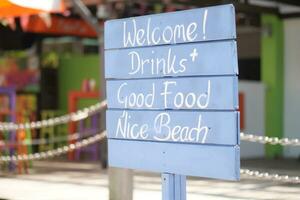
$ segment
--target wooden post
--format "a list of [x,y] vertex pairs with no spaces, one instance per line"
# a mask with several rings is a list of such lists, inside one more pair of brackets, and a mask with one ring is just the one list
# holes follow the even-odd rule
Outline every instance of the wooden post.
[[109,175],[109,199],[112,200],[132,200],[133,198],[133,171],[128,169],[123,169],[110,167],[108,171]]
[[186,200],[186,176],[178,175],[177,174],[163,173],[162,176],[162,200]]

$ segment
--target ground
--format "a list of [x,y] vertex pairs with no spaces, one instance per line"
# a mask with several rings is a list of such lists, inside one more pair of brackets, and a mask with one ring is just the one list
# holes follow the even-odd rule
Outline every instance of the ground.
[[[76,163],[56,161],[39,161],[33,163],[35,168],[31,170],[30,175],[10,175],[0,174],[0,199],[15,200],[102,200],[108,200],[108,183],[107,170],[101,170],[99,163]],[[265,200],[273,199],[300,200],[300,184],[292,184],[282,183],[243,177],[240,182],[231,182],[193,178],[188,178],[187,187],[187,200],[197,200],[201,199],[208,200],[248,200],[252,199]],[[161,184],[159,174],[136,171],[134,178],[134,200],[161,200]],[[274,161],[258,160],[248,160],[242,162],[242,166],[252,169],[262,169],[266,171],[292,175],[300,175],[300,162],[295,160]]]

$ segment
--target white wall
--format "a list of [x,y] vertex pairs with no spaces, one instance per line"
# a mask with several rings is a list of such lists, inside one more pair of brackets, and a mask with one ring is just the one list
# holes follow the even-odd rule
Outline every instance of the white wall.
[[[284,136],[291,138],[300,138],[300,18],[296,19],[288,19],[284,21],[284,83]],[[300,147],[286,147],[284,150],[284,155],[287,157],[296,157],[300,156]]]
[[[245,133],[258,135],[263,136],[265,132],[265,86],[261,82],[255,81],[239,81],[239,92],[244,92],[245,104],[245,130],[240,130]],[[255,158],[264,157],[265,153],[264,145],[259,143],[247,142],[241,141],[241,158]]]

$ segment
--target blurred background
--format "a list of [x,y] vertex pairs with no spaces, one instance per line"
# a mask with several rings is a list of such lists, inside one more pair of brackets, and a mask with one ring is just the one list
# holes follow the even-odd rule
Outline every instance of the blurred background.
[[[61,121],[60,125],[53,126],[54,121],[34,126],[27,130],[10,128],[0,130],[0,199],[109,199],[109,191],[106,142],[98,133],[105,129],[103,112],[93,112],[92,104],[102,108],[98,101],[105,99],[103,88],[103,26],[104,20],[161,13],[232,3],[236,10],[236,16],[239,74],[239,95],[241,118],[241,148],[242,168],[292,176],[293,180],[285,182],[265,179],[249,174],[238,183],[215,181],[200,179],[190,179],[188,183],[188,199],[300,199],[300,185],[293,183],[300,175],[300,150],[299,146],[300,130],[299,122],[300,104],[300,0],[203,0],[199,1],[185,0],[146,1],[128,0],[53,0],[35,1],[1,0],[0,5],[0,122],[23,123],[51,119]],[[130,172],[128,180],[133,180],[133,198],[141,200],[148,199],[160,199],[160,184],[159,175],[142,172]],[[91,109],[87,116],[79,116],[81,120],[63,119],[58,117],[85,108]],[[70,145],[88,138],[93,136],[95,141],[86,147],[72,152]],[[65,146],[69,148],[56,158],[55,149]],[[13,155],[25,154],[30,156],[22,160]],[[268,136],[274,144],[265,144],[268,140]],[[49,151],[53,154],[39,154]],[[212,184],[217,187],[211,188]],[[285,140],[279,138],[290,138]]]

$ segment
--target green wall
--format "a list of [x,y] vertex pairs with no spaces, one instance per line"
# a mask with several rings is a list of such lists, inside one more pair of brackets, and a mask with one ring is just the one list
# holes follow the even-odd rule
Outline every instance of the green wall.
[[[100,60],[98,54],[94,55],[70,55],[60,56],[58,71],[59,93],[59,109],[67,112],[68,106],[68,92],[72,90],[80,90],[83,79],[88,78],[92,78],[96,80],[96,85],[97,91],[99,88],[99,79],[100,75],[99,64]],[[78,103],[80,108],[93,104],[97,102],[97,100],[83,100]]]
[[[265,114],[266,136],[282,138],[283,134],[283,86],[284,82],[283,79],[284,75],[283,64],[284,51],[283,48],[283,24],[282,19],[274,15],[262,15],[262,22],[263,32],[261,42],[261,68],[262,80],[266,86],[266,99]],[[282,155],[282,147],[279,145],[266,145],[266,156],[270,158],[277,157]]]

